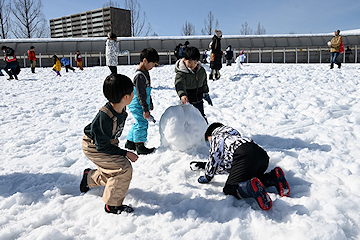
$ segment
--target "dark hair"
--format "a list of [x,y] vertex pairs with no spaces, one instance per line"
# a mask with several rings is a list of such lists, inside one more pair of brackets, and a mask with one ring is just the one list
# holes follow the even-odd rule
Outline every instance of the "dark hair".
[[142,50],[140,54],[140,61],[142,62],[144,58],[146,58],[148,62],[155,62],[155,63],[159,62],[159,56],[157,51],[153,48],[146,48]]
[[184,45],[189,45],[189,41],[185,41]]
[[199,60],[200,58],[200,54],[199,50],[195,47],[188,47],[184,49],[184,58],[187,60]]
[[7,47],[6,46],[2,46],[1,49],[2,50],[6,49]]
[[107,76],[104,82],[103,87],[103,93],[107,100],[112,103],[120,103],[120,102],[124,96],[130,94],[133,90],[133,82],[127,76],[120,74],[110,74],[112,75]]
[[34,46],[30,46],[30,49],[35,49],[35,47]]
[[54,59],[58,58],[57,55],[53,55],[52,58]]
[[209,126],[206,131],[204,135],[206,143],[207,141],[208,143],[208,137],[212,135],[213,132],[216,128],[224,126],[222,123],[216,122],[214,123],[213,123],[210,125]]
[[108,36],[110,39],[117,39],[117,36],[113,33],[109,33]]

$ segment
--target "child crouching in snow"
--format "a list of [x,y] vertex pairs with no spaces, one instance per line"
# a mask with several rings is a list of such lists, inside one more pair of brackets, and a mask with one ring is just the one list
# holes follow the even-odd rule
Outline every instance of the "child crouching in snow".
[[236,130],[230,127],[225,126],[220,123],[212,123],[205,132],[205,140],[210,142],[210,153],[208,162],[194,162],[190,163],[192,170],[205,169],[205,176],[199,176],[198,183],[210,183],[215,174],[230,173],[222,191],[227,195],[232,195],[239,199],[251,197],[255,199],[259,205],[264,210],[269,210],[272,205],[272,201],[263,187],[275,186],[278,192],[282,196],[289,196],[290,192],[290,187],[281,168],[277,167],[272,170],[268,173],[265,173],[269,163],[269,158],[265,150],[264,150],[251,139],[241,137],[240,133]]
[[61,64],[59,58],[55,55],[53,55],[53,64],[54,62],[53,69],[51,69],[57,73],[57,76],[61,76],[60,74],[61,68]]
[[118,139],[121,135],[128,115],[126,111],[126,106],[131,103],[134,96],[132,81],[126,76],[118,74],[114,75],[112,74],[105,79],[103,86],[103,92],[108,101],[100,110],[92,122],[85,127],[82,141],[83,153],[99,168],[94,170],[88,169],[84,169],[83,176],[80,186],[80,191],[85,194],[90,188],[100,186],[106,186],[102,198],[105,203],[105,212],[110,213],[119,214],[124,211],[127,212],[133,212],[132,208],[123,204],[132,176],[132,167],[130,161],[135,162],[138,158],[137,154],[118,148]]

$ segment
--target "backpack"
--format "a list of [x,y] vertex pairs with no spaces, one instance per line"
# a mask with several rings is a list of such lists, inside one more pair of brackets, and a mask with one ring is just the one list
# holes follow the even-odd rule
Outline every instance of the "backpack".
[[341,43],[339,48],[339,52],[340,54],[344,53],[345,49],[344,48],[343,41],[341,38]]

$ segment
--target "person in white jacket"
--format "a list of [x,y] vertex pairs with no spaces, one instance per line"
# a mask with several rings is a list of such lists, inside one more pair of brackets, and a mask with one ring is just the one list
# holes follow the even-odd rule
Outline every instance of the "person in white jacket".
[[117,74],[118,56],[122,56],[130,53],[129,52],[128,50],[122,51],[119,50],[119,47],[117,43],[117,36],[113,33],[109,33],[106,42],[106,53],[105,51],[106,59],[106,64],[109,68],[112,74]]

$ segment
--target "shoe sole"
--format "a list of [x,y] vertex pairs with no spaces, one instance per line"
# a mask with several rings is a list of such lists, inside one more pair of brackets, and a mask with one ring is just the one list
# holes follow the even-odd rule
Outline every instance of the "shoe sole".
[[257,178],[252,178],[251,181],[252,190],[254,191],[252,194],[253,196],[256,200],[259,206],[264,210],[269,210],[272,206],[272,201],[271,199],[265,190],[264,187],[263,183]]
[[[87,184],[87,176],[89,172],[91,169],[89,168],[87,169],[85,169],[83,173],[83,177],[80,184],[80,192],[85,193],[91,189],[87,186]],[[83,190],[83,185],[84,185],[86,186]],[[85,182],[86,180],[86,184]]]
[[285,175],[283,171],[280,167],[276,167],[275,170],[276,176],[278,180],[279,184],[279,192],[281,196],[282,197],[286,196],[287,198],[290,194],[290,188],[288,183],[285,178]]

